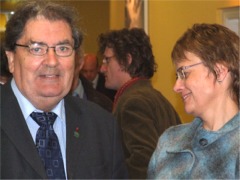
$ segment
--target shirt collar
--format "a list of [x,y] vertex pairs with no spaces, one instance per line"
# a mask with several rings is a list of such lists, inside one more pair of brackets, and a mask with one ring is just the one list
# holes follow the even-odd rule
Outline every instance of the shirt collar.
[[[43,111],[38,109],[34,107],[30,101],[25,97],[23,95],[18,88],[14,79],[12,79],[11,84],[12,89],[16,97],[22,112],[25,119],[27,119],[32,112],[35,111],[39,112],[43,112]],[[64,103],[64,99],[63,99],[52,109],[52,113],[53,112],[58,115],[59,118],[63,120],[65,119],[65,112]]]
[[83,98],[84,90],[84,88],[82,84],[82,82],[79,78],[79,82],[78,85],[74,91],[73,91],[72,95],[75,96],[77,95],[81,98]]
[[99,74],[97,74],[95,78],[92,82],[94,89],[96,89],[97,83],[99,78]]

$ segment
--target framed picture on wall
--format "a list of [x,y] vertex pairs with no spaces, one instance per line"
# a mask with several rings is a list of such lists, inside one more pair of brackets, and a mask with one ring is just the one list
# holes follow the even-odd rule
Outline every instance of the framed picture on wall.
[[239,35],[240,35],[240,31],[239,26],[240,26],[239,21],[239,9],[240,7],[232,7],[230,8],[226,8],[222,9],[222,20],[223,25],[224,25],[235,32]]
[[125,25],[127,28],[131,28],[136,27],[145,29],[146,32],[148,32],[148,15],[147,17],[148,11],[148,1],[146,0],[125,0]]

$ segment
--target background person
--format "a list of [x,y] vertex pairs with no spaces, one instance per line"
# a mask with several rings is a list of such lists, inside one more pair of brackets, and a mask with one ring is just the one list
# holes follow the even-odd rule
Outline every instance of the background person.
[[0,67],[0,84],[5,84],[12,76],[12,75],[9,70],[8,67],[8,62],[7,57],[5,51],[3,47],[3,39],[1,39],[0,48],[1,48]]
[[110,89],[115,89],[117,92],[115,97],[113,113],[119,123],[122,132],[123,140],[123,145],[125,154],[125,158],[128,168],[130,178],[135,179],[145,179],[147,175],[147,169],[150,158],[156,146],[158,138],[164,130],[170,126],[180,123],[180,120],[175,110],[166,98],[158,91],[152,87],[150,80],[154,73],[156,66],[149,38],[143,29],[134,28],[129,30],[125,28],[120,30],[115,30],[105,33],[99,35],[99,51],[104,55],[103,63],[101,70],[104,74],[106,79],[105,86]]
[[113,101],[115,96],[116,92],[115,90],[109,89],[105,87],[105,79],[103,74],[99,72],[99,68],[100,68],[97,56],[94,54],[89,53],[84,55],[84,63],[82,68],[81,73],[84,77],[92,83],[94,89],[103,94],[109,98]]
[[0,87],[1,95],[1,121],[0,125],[1,131],[1,159],[0,164],[1,170],[0,179],[112,179],[127,178],[127,173],[124,163],[123,154],[116,121],[111,114],[96,105],[72,96],[67,95],[71,87],[74,74],[75,64],[75,51],[81,44],[82,34],[76,26],[74,18],[79,16],[66,6],[57,5],[50,2],[36,0],[38,1],[22,1],[15,13],[8,21],[6,27],[6,52],[10,71],[13,75],[13,79]]
[[99,105],[105,109],[110,112],[112,112],[113,102],[108,97],[101,93],[100,93],[95,89],[94,89],[92,85],[80,72],[83,66],[84,62],[83,54],[81,48],[80,48],[76,50],[75,63],[75,68],[73,81],[70,93],[71,92],[73,96],[77,96],[77,97],[91,101]]
[[192,28],[187,30],[178,40],[175,45],[172,52],[172,58],[173,62],[176,66],[177,77],[178,77],[174,86],[174,91],[180,94],[184,102],[185,110],[188,113],[196,116],[192,123],[182,125],[170,128],[160,138],[156,149],[152,157],[149,165],[148,176],[149,179],[239,179],[239,164],[240,126],[239,103],[239,38],[235,33],[223,26],[216,24],[195,24]]

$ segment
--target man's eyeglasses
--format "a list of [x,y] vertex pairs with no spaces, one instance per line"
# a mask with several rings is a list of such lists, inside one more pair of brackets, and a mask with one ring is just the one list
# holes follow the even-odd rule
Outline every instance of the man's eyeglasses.
[[116,56],[114,55],[110,57],[106,57],[102,60],[102,64],[109,64],[110,60],[114,57]]
[[53,47],[49,47],[49,46],[45,44],[34,43],[29,45],[14,44],[17,46],[28,48],[29,52],[34,55],[37,56],[42,56],[46,54],[47,53],[49,48],[53,48],[55,53],[56,53],[57,56],[62,57],[67,57],[71,55],[72,55],[73,49],[73,47],[72,46],[67,44],[63,44],[57,45]]
[[183,66],[177,69],[176,73],[177,79],[180,78],[182,80],[186,79],[186,74],[185,70],[200,64],[202,64],[202,62],[194,64],[187,66]]

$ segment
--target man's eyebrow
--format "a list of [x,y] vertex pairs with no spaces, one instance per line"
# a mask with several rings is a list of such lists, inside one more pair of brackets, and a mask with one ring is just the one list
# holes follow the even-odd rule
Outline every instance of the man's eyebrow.
[[[30,44],[35,44],[36,43],[40,45],[47,45],[47,43],[40,41],[36,41],[30,40]],[[59,41],[59,42],[55,44],[57,45],[67,44],[71,45],[71,42],[68,40],[64,40],[63,41]]]
[[45,43],[40,41],[36,41],[30,40],[30,42],[29,40],[30,44],[35,44],[44,45],[48,45]]
[[73,44],[68,40],[65,40],[58,42],[57,45],[66,44],[71,44],[69,45]]

